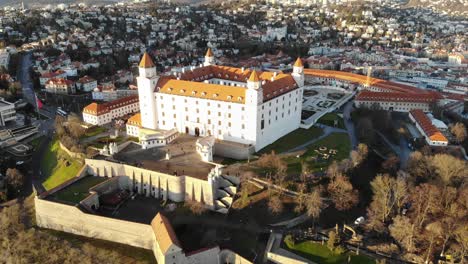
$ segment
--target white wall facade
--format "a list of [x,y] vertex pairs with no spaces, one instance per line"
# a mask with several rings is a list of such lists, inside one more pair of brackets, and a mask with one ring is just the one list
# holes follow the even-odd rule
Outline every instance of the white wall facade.
[[128,114],[134,113],[138,111],[139,111],[139,104],[140,103],[137,102],[117,108],[111,109],[110,111],[100,114],[92,114],[84,112],[82,112],[83,120],[86,123],[99,126],[104,125],[110,123],[115,119],[119,118]]
[[381,110],[390,110],[400,112],[408,112],[412,110],[419,109],[423,110],[425,112],[429,112],[430,110],[430,105],[429,103],[407,102],[398,102],[378,101],[363,101],[355,100],[355,103],[356,107],[362,107],[371,108],[374,104],[378,104]]

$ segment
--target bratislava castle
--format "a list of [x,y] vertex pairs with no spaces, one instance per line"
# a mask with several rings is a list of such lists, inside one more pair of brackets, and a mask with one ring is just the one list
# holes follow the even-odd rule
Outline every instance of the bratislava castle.
[[213,137],[217,140],[233,142],[254,146],[257,151],[272,143],[281,137],[299,128],[300,123],[304,80],[304,68],[300,58],[295,62],[292,73],[288,74],[280,72],[261,72],[249,69],[220,66],[216,65],[212,50],[208,49],[203,66],[168,76],[158,75],[155,65],[148,54],[144,54],[139,66],[139,76],[137,80],[140,109],[140,113],[130,119],[127,125],[127,133],[139,137],[143,147],[147,148],[160,145],[162,137],[150,136],[152,130],[157,135],[166,134],[169,130],[201,137]]

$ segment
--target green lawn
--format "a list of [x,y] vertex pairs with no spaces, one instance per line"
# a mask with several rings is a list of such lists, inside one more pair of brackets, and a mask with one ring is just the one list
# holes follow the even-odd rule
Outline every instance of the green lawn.
[[[288,164],[288,174],[300,174],[301,170],[301,161],[306,161],[309,167],[309,170],[312,172],[324,171],[334,160],[339,161],[349,157],[351,146],[349,139],[348,134],[344,133],[333,133],[328,136],[322,139],[307,147],[307,151],[299,158],[293,157],[292,156],[284,159]],[[322,153],[329,153],[329,149],[333,149],[338,152],[334,155],[330,155],[329,159],[324,159],[318,158],[319,154],[314,151],[317,150],[321,147],[326,147],[327,150]]]
[[94,186],[108,179],[103,177],[88,176],[59,191],[54,194],[54,198],[60,200],[74,203],[78,203],[89,195],[89,189]]
[[356,255],[353,253],[336,254],[332,251],[325,245],[311,241],[302,242],[293,245],[288,241],[285,240],[286,247],[292,252],[319,264],[338,264],[347,263],[348,257],[351,256],[349,263],[356,264],[376,264],[375,260],[374,260],[362,255]]
[[95,136],[108,130],[104,127],[96,126],[93,127],[89,128],[85,133],[83,137],[90,137]]
[[[43,175],[45,178],[43,182],[44,187],[49,190],[57,186],[76,175],[82,166],[79,161],[70,157],[60,149],[59,140],[55,138],[55,139],[50,142],[47,150],[41,162]],[[59,154],[66,159],[65,160],[61,160],[58,158]]]
[[312,126],[311,128],[307,129],[302,129],[300,128],[294,131],[279,139],[275,142],[269,145],[260,151],[259,154],[268,153],[274,151],[277,153],[281,153],[293,148],[301,145],[313,139],[318,137],[323,134],[323,129]]
[[[335,113],[327,113],[318,120],[317,122],[322,124],[330,126],[344,129],[345,127],[343,118],[339,116]],[[335,124],[335,120],[336,122],[336,127]]]

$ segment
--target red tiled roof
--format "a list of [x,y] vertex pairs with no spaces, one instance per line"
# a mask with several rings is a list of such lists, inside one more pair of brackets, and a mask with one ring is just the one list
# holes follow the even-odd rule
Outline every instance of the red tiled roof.
[[356,97],[355,101],[376,101],[399,102],[409,102],[426,103],[430,103],[434,102],[439,98],[434,95],[430,93],[424,94],[403,93],[395,92],[375,92],[366,90],[362,90]]
[[69,86],[73,85],[73,81],[67,80],[63,78],[53,78],[49,79],[46,83],[46,85],[53,84],[67,84],[65,85]]
[[448,142],[447,138],[434,126],[429,118],[423,111],[419,109],[414,109],[416,110],[411,110],[410,113],[412,115],[415,120],[423,130],[426,135],[433,141],[437,141]]
[[181,243],[179,241],[168,219],[160,213],[158,213],[151,222],[151,226],[155,235],[156,240],[158,245],[164,255],[168,251],[172,245],[174,245],[182,249]]
[[131,104],[136,103],[139,101],[138,95],[133,95],[131,96],[125,97],[109,102],[101,104],[96,103],[92,103],[83,108],[83,112],[89,114],[96,115],[96,116],[104,114],[111,111],[111,110],[126,106]]
[[86,75],[86,76],[83,77],[78,80],[78,82],[83,83],[88,83],[96,81],[96,80]]

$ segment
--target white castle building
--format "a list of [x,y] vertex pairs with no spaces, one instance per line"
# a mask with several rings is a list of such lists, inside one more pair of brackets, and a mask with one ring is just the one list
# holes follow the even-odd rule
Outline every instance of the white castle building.
[[213,137],[217,141],[236,143],[251,147],[257,151],[274,142],[281,137],[299,128],[301,117],[303,89],[304,83],[304,66],[299,58],[294,65],[292,74],[268,72],[258,72],[253,70],[215,65],[215,59],[210,48],[205,57],[204,66],[170,76],[157,75],[156,68],[149,55],[145,53],[139,65],[139,77],[137,77],[140,111],[127,125],[127,134],[139,137],[142,148],[149,148],[165,144],[167,140],[164,135],[173,135],[174,131],[202,137]]

